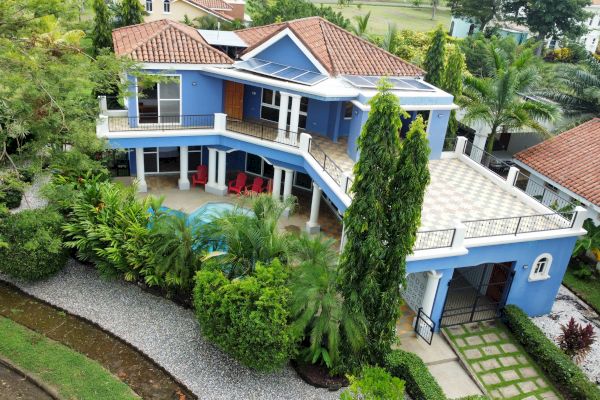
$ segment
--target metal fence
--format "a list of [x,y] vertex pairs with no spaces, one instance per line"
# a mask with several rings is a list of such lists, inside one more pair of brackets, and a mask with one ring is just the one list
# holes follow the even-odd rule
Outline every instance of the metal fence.
[[214,128],[214,114],[200,115],[187,115],[165,116],[159,116],[155,114],[143,114],[136,116],[131,117],[127,116],[108,116],[108,125],[109,131],[157,130],[170,130],[193,129],[210,129]]
[[576,212],[563,213],[565,214],[555,213],[501,218],[482,220],[465,221],[466,230],[465,239],[508,235],[512,235],[553,230],[568,229],[572,228]]
[[476,162],[485,167],[499,176],[504,179],[506,179],[508,175],[511,165],[506,162],[499,159],[491,154],[467,141],[463,150],[463,154],[467,155],[470,159]]
[[347,177],[342,168],[338,166],[332,158],[328,156],[326,152],[313,140],[311,140],[309,146],[309,153],[332,179],[344,190],[346,194],[350,195],[350,190],[353,182],[351,178]]
[[556,191],[544,185],[534,181],[528,176],[522,172],[519,172],[516,177],[514,184],[514,186],[542,204],[550,208],[561,214],[568,214],[573,211],[574,211],[577,204],[562,196]]
[[452,246],[456,230],[454,229],[446,229],[442,230],[422,231],[417,232],[415,244],[413,248],[415,250],[426,250],[442,248],[447,248]]

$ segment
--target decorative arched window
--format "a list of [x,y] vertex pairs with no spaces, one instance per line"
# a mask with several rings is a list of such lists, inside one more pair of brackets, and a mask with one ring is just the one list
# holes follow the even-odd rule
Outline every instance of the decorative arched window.
[[170,0],[164,0],[163,7],[164,14],[165,13],[170,13]]
[[550,278],[549,272],[552,262],[552,255],[548,253],[545,253],[538,256],[533,263],[532,266],[529,278],[530,281],[542,280]]

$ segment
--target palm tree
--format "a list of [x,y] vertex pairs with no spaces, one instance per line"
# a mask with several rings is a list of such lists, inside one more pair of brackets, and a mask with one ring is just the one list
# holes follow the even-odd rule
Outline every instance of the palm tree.
[[490,128],[490,132],[486,146],[488,152],[492,151],[495,138],[500,129],[517,130],[528,128],[543,135],[548,136],[548,132],[541,123],[547,121],[554,121],[558,113],[557,107],[547,102],[527,101],[523,98],[524,94],[530,93],[539,81],[540,76],[532,50],[528,49],[517,55],[512,62],[506,61],[512,59],[500,49],[495,47],[491,44],[489,48],[491,62],[493,66],[493,72],[491,77],[484,77],[466,76],[464,84],[463,95],[459,101],[465,110],[464,123],[482,122]]
[[295,204],[295,199],[291,197],[282,202],[275,200],[270,195],[261,195],[253,199],[250,210],[239,207],[221,214],[205,225],[202,230],[203,241],[207,246],[211,243],[218,242],[223,251],[210,253],[206,258],[206,262],[219,267],[228,273],[230,279],[252,273],[256,262],[267,264],[276,258],[285,262],[288,258],[290,236],[279,229],[278,223],[285,210],[293,208]]
[[292,327],[300,337],[304,336],[309,339],[310,344],[303,354],[307,362],[315,363],[323,361],[329,369],[334,370],[340,366],[340,340],[342,333],[347,338],[352,350],[358,352],[364,343],[365,333],[365,321],[364,316],[349,312],[338,289],[339,270],[338,265],[338,255],[334,248],[334,241],[320,236],[312,237],[303,233],[293,244],[294,264],[291,279],[291,285],[292,295],[290,303],[291,315],[295,318]]
[[590,57],[579,64],[565,64],[558,66],[555,72],[554,81],[555,87],[541,93],[545,97],[559,104],[567,117],[570,117],[580,122],[596,117],[600,115],[600,62],[592,57]]
[[360,37],[368,40],[370,35],[367,32],[369,21],[371,14],[370,10],[368,13],[362,16],[358,15],[353,18],[357,25],[352,25],[350,28],[352,32],[356,35]]
[[388,29],[383,39],[381,47],[385,50],[395,55],[397,49],[399,45],[398,34],[398,30],[396,25],[391,23],[388,25]]
[[160,212],[152,221],[151,233],[154,237],[155,248],[152,263],[156,273],[146,276],[147,283],[151,284],[156,282],[147,282],[151,280],[163,281],[170,287],[181,287],[186,291],[191,290],[195,273],[201,268],[201,257],[196,250],[199,245],[198,234],[199,224],[188,224],[186,215],[182,213],[166,212]]

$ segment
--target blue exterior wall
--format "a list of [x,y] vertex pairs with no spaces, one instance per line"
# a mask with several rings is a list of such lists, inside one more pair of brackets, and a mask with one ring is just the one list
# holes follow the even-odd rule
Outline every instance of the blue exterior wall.
[[347,146],[347,154],[355,161],[357,161],[359,156],[358,149],[356,144],[361,132],[362,128],[368,117],[368,111],[363,111],[354,106],[353,109],[353,116],[349,124],[349,133]]
[[431,111],[429,119],[428,130],[427,129],[429,142],[431,150],[430,156],[429,158],[433,160],[440,159],[443,147],[450,115],[450,110],[444,111]]
[[[507,304],[514,304],[522,308],[528,315],[533,316],[545,314],[550,311],[566,270],[576,239],[575,237],[565,238],[469,248],[469,253],[463,256],[407,262],[407,273],[435,270],[443,273],[438,289],[432,314],[432,318],[437,324],[440,319],[448,288],[448,284],[455,268],[463,268],[488,263],[514,262],[514,276],[512,284],[507,300]],[[549,272],[550,278],[545,280],[533,281],[528,280],[533,261],[543,253],[550,253],[553,259]]]
[[244,117],[252,119],[260,119],[261,98],[262,94],[262,89],[256,86],[246,85],[244,88],[244,96],[243,113]]
[[294,67],[319,73],[318,69],[300,49],[289,36],[285,36],[253,57],[254,58],[270,61]]

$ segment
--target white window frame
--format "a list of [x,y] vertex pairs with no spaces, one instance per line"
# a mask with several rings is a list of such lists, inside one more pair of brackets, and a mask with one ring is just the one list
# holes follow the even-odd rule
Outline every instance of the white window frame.
[[170,14],[171,12],[171,4],[170,0],[163,0],[163,14]]
[[145,3],[145,11],[148,13],[152,13],[153,11],[153,0],[146,0]]
[[140,123],[139,102],[139,88],[137,84],[137,77],[136,80],[136,113],[138,117],[138,126],[143,127],[151,127],[161,123],[161,101],[179,101],[179,122],[173,125],[182,125],[182,107],[183,103],[182,82],[182,74],[151,74],[153,75],[157,75],[169,77],[177,77],[179,80],[179,99],[160,99],[160,82],[156,84],[157,86],[157,100],[158,116],[157,123]]
[[[188,146],[188,160],[189,160],[189,153],[200,153],[200,165],[203,165],[203,154],[204,146],[200,146],[200,149],[198,150],[191,150],[189,147],[191,146]],[[188,161],[188,174],[189,173],[193,173],[197,172],[196,169],[190,169],[190,166]]]
[[[261,98],[260,96],[261,104],[261,108],[259,111],[260,115],[260,119],[265,121],[278,123],[278,121],[273,121],[262,117],[262,106],[277,110],[279,116],[280,109],[280,105],[276,105],[276,101],[277,91],[269,89],[261,88]],[[263,98],[264,90],[271,90],[273,93],[272,99],[272,103],[264,103]],[[306,117],[306,121],[308,122],[307,117],[307,112],[299,110],[299,115]],[[288,115],[292,111],[288,109]],[[286,126],[290,127],[289,126],[286,119]]]
[[[534,261],[531,266],[531,271],[529,277],[529,281],[535,281],[546,280],[550,278],[549,272],[552,265],[553,258],[551,254],[547,253],[543,253],[538,256]],[[542,270],[539,270],[541,266],[540,263],[544,263]]]

